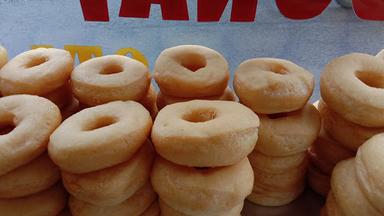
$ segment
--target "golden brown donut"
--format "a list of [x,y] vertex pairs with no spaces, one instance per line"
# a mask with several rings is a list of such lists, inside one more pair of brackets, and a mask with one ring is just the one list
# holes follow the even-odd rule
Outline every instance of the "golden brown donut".
[[0,134],[0,176],[5,174],[31,161],[46,151],[46,147],[51,134],[61,122],[61,118],[60,111],[56,105],[50,101],[41,97],[29,95],[14,95],[0,98],[0,128],[5,130]]
[[340,208],[341,212],[345,215],[352,216],[359,216],[363,215],[376,216],[382,215],[368,200],[363,192],[361,187],[358,182],[355,171],[355,163],[354,159],[349,159],[341,162],[337,164],[333,172],[331,179],[331,188],[336,202]]
[[254,112],[265,114],[270,114],[288,112],[294,111],[300,109],[305,105],[312,94],[314,86],[314,78],[312,74],[303,68],[287,60],[270,58],[254,58],[246,61],[240,64],[235,73],[234,78],[234,88],[237,95],[242,103],[251,108]]
[[[191,98],[181,98],[171,97],[163,94],[160,91],[157,97],[157,104],[159,109],[161,109],[168,105],[180,102],[185,102],[191,100]],[[216,96],[205,97],[197,98],[195,99],[204,100],[217,100],[232,101],[236,101],[236,97],[230,88],[226,88],[224,92],[220,95]]]
[[359,53],[352,53],[332,60],[325,68],[321,75],[320,86],[322,98],[329,107],[341,116],[347,120],[366,127],[384,127],[384,115],[382,115],[384,108],[384,90],[380,88],[384,87],[383,77],[384,73],[382,69],[384,66],[384,61],[371,55]]
[[73,96],[70,90],[69,84],[66,84],[62,86],[45,95],[42,95],[42,97],[44,97],[48,99],[54,103],[61,109],[62,109],[68,105],[71,101]]
[[156,61],[154,68],[154,77],[160,88],[162,93],[171,97],[188,98],[208,97],[222,94],[227,86],[229,78],[229,68],[226,59],[219,53],[209,48],[196,45],[182,45],[163,50]]
[[152,170],[151,179],[154,189],[159,195],[159,197],[171,207],[179,212],[183,212],[188,215],[203,214],[209,214],[229,210],[242,203],[246,197],[251,193],[253,184],[253,175],[252,168],[247,158],[234,165],[230,166],[213,168],[204,168],[202,169],[177,165],[170,162],[158,156],[155,162]]
[[150,113],[152,118],[155,119],[156,116],[158,112],[157,104],[156,103],[157,97],[157,93],[155,89],[152,84],[149,87],[147,92],[145,96],[139,101]]
[[135,155],[127,161],[116,166],[84,174],[74,174],[63,171],[62,174],[63,183],[69,193],[78,199],[93,205],[104,206],[110,206],[117,205],[130,197],[148,181],[153,161],[155,154],[151,143],[147,140],[145,144],[141,147]]
[[167,159],[177,164],[188,166],[201,167],[212,167],[232,165],[238,162],[248,155],[253,149],[257,141],[259,121],[258,116],[245,106],[235,102],[223,101],[215,101],[193,100],[193,101],[178,103],[167,106],[160,111],[154,123],[151,137],[158,154]]
[[148,68],[140,62],[126,56],[116,55],[109,55],[90,59],[80,64],[74,69],[71,75],[71,85],[73,93],[80,102],[91,106],[98,105],[117,100],[133,100],[138,101],[146,95],[150,84],[150,76]]
[[380,133],[384,132],[384,127],[378,128],[372,128],[361,126],[352,122],[346,120],[338,114],[332,110],[330,108],[327,104],[320,100],[319,107],[319,111],[322,117],[324,130],[333,138],[340,144],[344,147],[356,152],[358,148],[366,141],[373,136]]
[[381,214],[384,214],[384,173],[383,169],[384,159],[384,148],[383,144],[384,140],[384,134],[380,134],[375,136],[370,139],[360,147],[357,153],[355,160],[355,166],[356,174],[359,185],[366,196],[373,205],[379,210]]
[[325,197],[326,197],[328,193],[330,190],[330,176],[322,172],[317,168],[313,165],[310,165],[308,169],[307,178],[308,184],[312,190],[321,195]]
[[[315,151],[312,145],[308,150],[308,152],[307,152],[309,156],[310,162],[315,166],[322,172],[330,176],[332,173],[334,166],[335,168],[336,163],[333,163],[325,157],[320,157]],[[321,148],[323,148],[322,146]]]
[[50,138],[50,142],[48,146],[48,152],[53,161],[63,170],[72,173],[86,173],[102,169],[113,166],[128,160],[140,147],[148,137],[152,124],[152,120],[147,110],[139,103],[132,101],[123,102],[121,101],[116,101],[83,110],[66,119],[54,132]]
[[44,190],[50,187],[56,183],[60,178],[60,172],[58,168],[51,160],[45,152],[44,154],[35,159],[29,163],[13,170],[4,175],[0,176],[0,198],[12,198],[25,196],[33,194]]
[[12,59],[1,69],[0,76],[0,88],[2,95],[27,94],[40,95],[45,95],[62,86],[68,82],[71,73],[73,69],[73,60],[69,52],[64,50],[52,48],[39,48],[24,52]]
[[326,200],[326,203],[322,210],[322,212],[321,216],[346,216],[341,212],[340,208],[336,202],[335,198],[332,192],[333,191],[330,191]]
[[119,216],[123,215],[132,216],[139,216],[146,211],[147,208],[151,206],[152,203],[156,200],[157,196],[153,190],[151,184],[148,182],[132,196],[123,202],[117,205],[109,206],[98,206],[87,203],[77,199],[75,197],[71,196],[69,200],[69,205],[71,212],[73,216]]
[[303,109],[288,113],[269,115],[259,115],[260,121],[259,138],[255,147],[256,150],[266,155],[273,156],[288,156],[303,152],[314,142],[320,130],[321,124],[321,119],[318,111],[313,105],[307,104]]
[[67,196],[66,192],[60,183],[59,183],[46,190],[29,196],[17,198],[7,199],[0,199],[0,215],[13,216],[19,216],[23,215],[34,216],[52,216],[57,215],[65,208],[67,201]]
[[158,202],[157,200],[153,202],[150,207],[147,208],[144,213],[143,213],[139,216],[160,216],[160,207]]
[[8,61],[8,55],[7,51],[4,47],[0,45],[0,70]]

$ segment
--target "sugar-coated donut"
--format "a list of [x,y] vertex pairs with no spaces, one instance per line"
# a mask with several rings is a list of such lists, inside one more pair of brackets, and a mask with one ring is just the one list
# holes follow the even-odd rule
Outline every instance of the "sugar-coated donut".
[[273,156],[284,156],[293,155],[305,151],[315,140],[320,130],[321,124],[321,119],[318,111],[312,104],[306,104],[302,110],[287,113],[268,115],[259,115],[260,121],[259,138],[254,149],[266,155]]
[[362,190],[371,203],[384,215],[384,173],[383,169],[384,159],[384,134],[380,134],[375,136],[370,139],[360,147],[357,153],[355,160],[355,167],[357,179]]
[[368,215],[371,216],[378,216],[382,215],[368,200],[359,185],[357,178],[356,179],[355,166],[354,168],[355,163],[354,159],[349,159],[341,162],[337,164],[333,172],[331,179],[331,187],[335,200],[343,214],[343,215],[354,216]]
[[162,93],[169,96],[183,98],[190,98],[214,96],[222,94],[227,86],[229,78],[229,68],[226,59],[219,53],[209,48],[196,45],[182,45],[166,49],[160,54],[156,61],[154,68],[154,77],[160,88]]
[[72,196],[70,197],[69,201],[69,205],[71,212],[73,216],[120,216],[124,215],[129,216],[139,216],[146,211],[147,208],[151,206],[152,203],[156,200],[157,196],[153,190],[151,184],[148,182],[132,196],[123,202],[117,205],[111,206],[98,206],[87,203],[79,200]]
[[66,192],[62,186],[59,183],[46,190],[29,196],[17,198],[7,199],[0,199],[0,215],[13,216],[19,216],[23,215],[34,216],[51,216],[58,215],[65,207],[67,203],[67,196]]
[[[168,105],[180,102],[185,102],[191,100],[191,98],[180,98],[172,97],[165,95],[160,92],[159,93],[157,97],[157,104],[159,109],[161,109]],[[204,97],[198,98],[196,99],[205,100],[217,100],[232,101],[236,101],[236,97],[230,88],[226,88],[224,92],[220,95],[216,96]]]
[[55,184],[60,178],[60,172],[58,168],[50,159],[47,154],[44,154],[29,163],[23,166],[19,167],[4,175],[0,176],[0,198],[12,198],[25,196],[29,195],[45,190]]
[[328,105],[321,100],[319,104],[319,111],[322,117],[323,121],[323,127],[326,132],[334,139],[340,144],[344,147],[353,151],[357,151],[358,148],[366,141],[373,136],[380,133],[384,132],[384,127],[376,128],[365,127],[346,120],[338,114],[331,109]]
[[152,118],[155,119],[155,116],[156,118],[158,112],[158,108],[156,103],[157,97],[157,93],[153,85],[150,85],[146,94],[139,102],[150,112]]
[[138,101],[146,95],[150,84],[150,78],[149,69],[142,63],[129,57],[118,55],[109,55],[90,59],[80,64],[74,69],[71,75],[71,85],[73,93],[78,100],[82,103],[92,106],[118,100],[133,100]]
[[73,69],[73,60],[69,52],[64,50],[52,48],[37,48],[39,49],[30,50],[22,53],[9,61],[0,71],[0,90],[3,95],[24,94],[43,95],[47,94],[64,85],[68,82],[71,73]]
[[308,185],[309,185],[312,190],[321,195],[325,197],[326,197],[328,193],[330,190],[330,176],[329,176],[321,171],[313,165],[310,165],[308,169],[307,176]]
[[241,102],[257,113],[270,114],[288,112],[294,111],[302,108],[307,102],[312,94],[314,86],[314,76],[309,72],[303,68],[287,60],[270,58],[254,58],[246,61],[240,64],[235,73],[234,78],[234,89]]
[[252,168],[247,158],[234,165],[214,168],[197,168],[182,166],[172,163],[158,156],[155,162],[152,170],[151,179],[154,189],[165,203],[177,211],[182,212],[188,215],[207,214],[229,210],[242,203],[246,197],[251,193],[253,184],[253,175]]
[[152,140],[158,154],[168,160],[181,165],[197,167],[212,167],[232,165],[238,162],[248,155],[254,149],[258,136],[258,132],[259,120],[256,114],[246,107],[236,102],[220,101],[193,100],[193,101],[178,103],[167,106],[160,111],[154,123],[152,131]]
[[62,109],[68,105],[72,100],[73,97],[71,92],[70,89],[69,84],[66,84],[62,86],[45,95],[42,95],[42,97],[44,97],[48,99],[54,103],[61,109]]
[[69,193],[78,199],[94,205],[103,206],[111,206],[119,204],[130,197],[148,181],[155,153],[149,140],[147,141],[132,158],[125,162],[116,166],[84,174],[73,174],[63,171],[62,174],[63,183]]
[[61,122],[61,118],[60,111],[56,105],[50,101],[41,97],[30,95],[13,95],[0,98],[0,130],[2,135],[0,135],[0,176],[5,174],[31,161],[45,151],[49,138],[51,134]]
[[128,160],[140,147],[145,141],[149,135],[152,124],[152,120],[147,110],[139,103],[132,101],[123,102],[121,101],[116,101],[83,110],[66,119],[54,132],[50,138],[50,142],[48,146],[48,152],[53,161],[63,170],[72,173],[86,173],[102,169],[113,166]]
[[325,68],[321,76],[320,85],[321,95],[326,104],[333,110],[347,120],[366,127],[384,127],[384,99],[384,85],[384,81],[382,77],[384,76],[384,62],[380,59],[370,55],[358,53],[352,53],[332,60]]
[[0,70],[8,61],[8,55],[7,51],[4,47],[0,45]]
[[160,208],[159,203],[157,200],[153,202],[150,207],[147,208],[144,213],[143,213],[139,216],[160,216]]

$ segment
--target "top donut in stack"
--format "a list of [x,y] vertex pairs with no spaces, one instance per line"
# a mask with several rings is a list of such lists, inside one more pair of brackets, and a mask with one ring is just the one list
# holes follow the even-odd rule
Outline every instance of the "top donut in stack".
[[319,114],[315,107],[307,103],[313,91],[314,85],[314,79],[312,74],[303,68],[287,60],[268,58],[254,58],[240,64],[235,73],[234,82],[235,91],[241,102],[258,114],[260,118],[260,124],[259,138],[254,150],[249,156],[255,175],[255,182],[252,193],[247,199],[257,204],[269,206],[278,206],[286,204],[297,198],[305,188],[305,175],[308,164],[306,154],[307,149],[314,141],[319,133],[321,121]]
[[155,64],[154,71],[155,79],[160,89],[160,92],[157,98],[157,104],[160,109],[170,104],[196,99],[211,100],[223,100],[234,101],[235,97],[233,93],[227,86],[229,78],[229,70],[227,61],[221,54],[216,51],[206,47],[195,45],[181,45],[164,50],[159,56]]

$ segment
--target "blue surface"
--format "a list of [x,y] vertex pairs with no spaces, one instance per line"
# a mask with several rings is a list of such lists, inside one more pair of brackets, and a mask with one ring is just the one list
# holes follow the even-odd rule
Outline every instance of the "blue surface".
[[[196,23],[196,0],[189,1],[189,9],[191,21],[162,21],[159,6],[153,4],[150,19],[130,19],[118,17],[120,1],[110,0],[109,7],[111,22],[101,23],[84,22],[79,1],[39,0],[30,1],[24,0],[0,0],[0,40],[9,50],[10,56],[14,56],[18,53],[28,49],[31,44],[52,44],[56,47],[61,48],[66,44],[101,45],[105,54],[110,54],[123,47],[133,47],[144,53],[152,66],[157,56],[164,48],[181,44],[201,44],[215,49],[224,54],[230,63],[232,73],[239,63],[247,59],[255,57],[276,57],[290,60],[312,71],[316,76],[317,80],[322,69],[329,60],[337,56],[352,52],[362,52],[374,54],[383,48],[382,40],[384,36],[384,22],[363,21],[356,17],[352,10],[344,9],[334,2],[318,17],[310,20],[302,21],[289,20],[281,15],[272,0],[259,0],[256,22],[250,23],[229,23],[229,17],[231,4],[228,4],[224,15],[219,23]],[[317,84],[313,100],[319,96]]]

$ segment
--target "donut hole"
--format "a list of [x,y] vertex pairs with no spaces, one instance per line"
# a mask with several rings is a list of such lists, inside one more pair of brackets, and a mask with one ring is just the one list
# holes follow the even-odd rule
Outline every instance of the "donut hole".
[[1,116],[0,127],[0,135],[5,135],[9,133],[15,129],[16,125],[13,120],[14,118],[14,116],[10,114],[9,115],[3,116]]
[[104,117],[98,118],[93,121],[90,121],[88,125],[86,126],[84,130],[86,131],[90,131],[106,127],[111,125],[117,122],[117,120],[113,117],[108,116]]
[[266,115],[269,117],[267,118],[274,119],[283,118],[288,116],[288,113],[277,113],[275,114],[270,114]]
[[30,60],[26,65],[26,68],[30,68],[38,66],[48,61],[48,58],[43,56],[37,56],[39,57],[34,57],[31,59]]
[[119,65],[115,64],[110,64],[112,65],[108,65],[100,71],[100,74],[105,75],[115,74],[123,72],[123,67]]
[[207,63],[205,58],[202,56],[198,54],[194,53],[189,53],[178,57],[181,65],[189,70],[193,72],[195,72],[200,69],[206,67]]
[[377,73],[368,71],[357,71],[355,74],[358,79],[365,84],[370,87],[377,88],[384,88],[384,76],[381,75]]
[[217,114],[215,110],[211,109],[197,109],[199,110],[194,110],[191,112],[183,116],[183,119],[189,122],[198,123],[206,122],[212,120],[216,118]]

